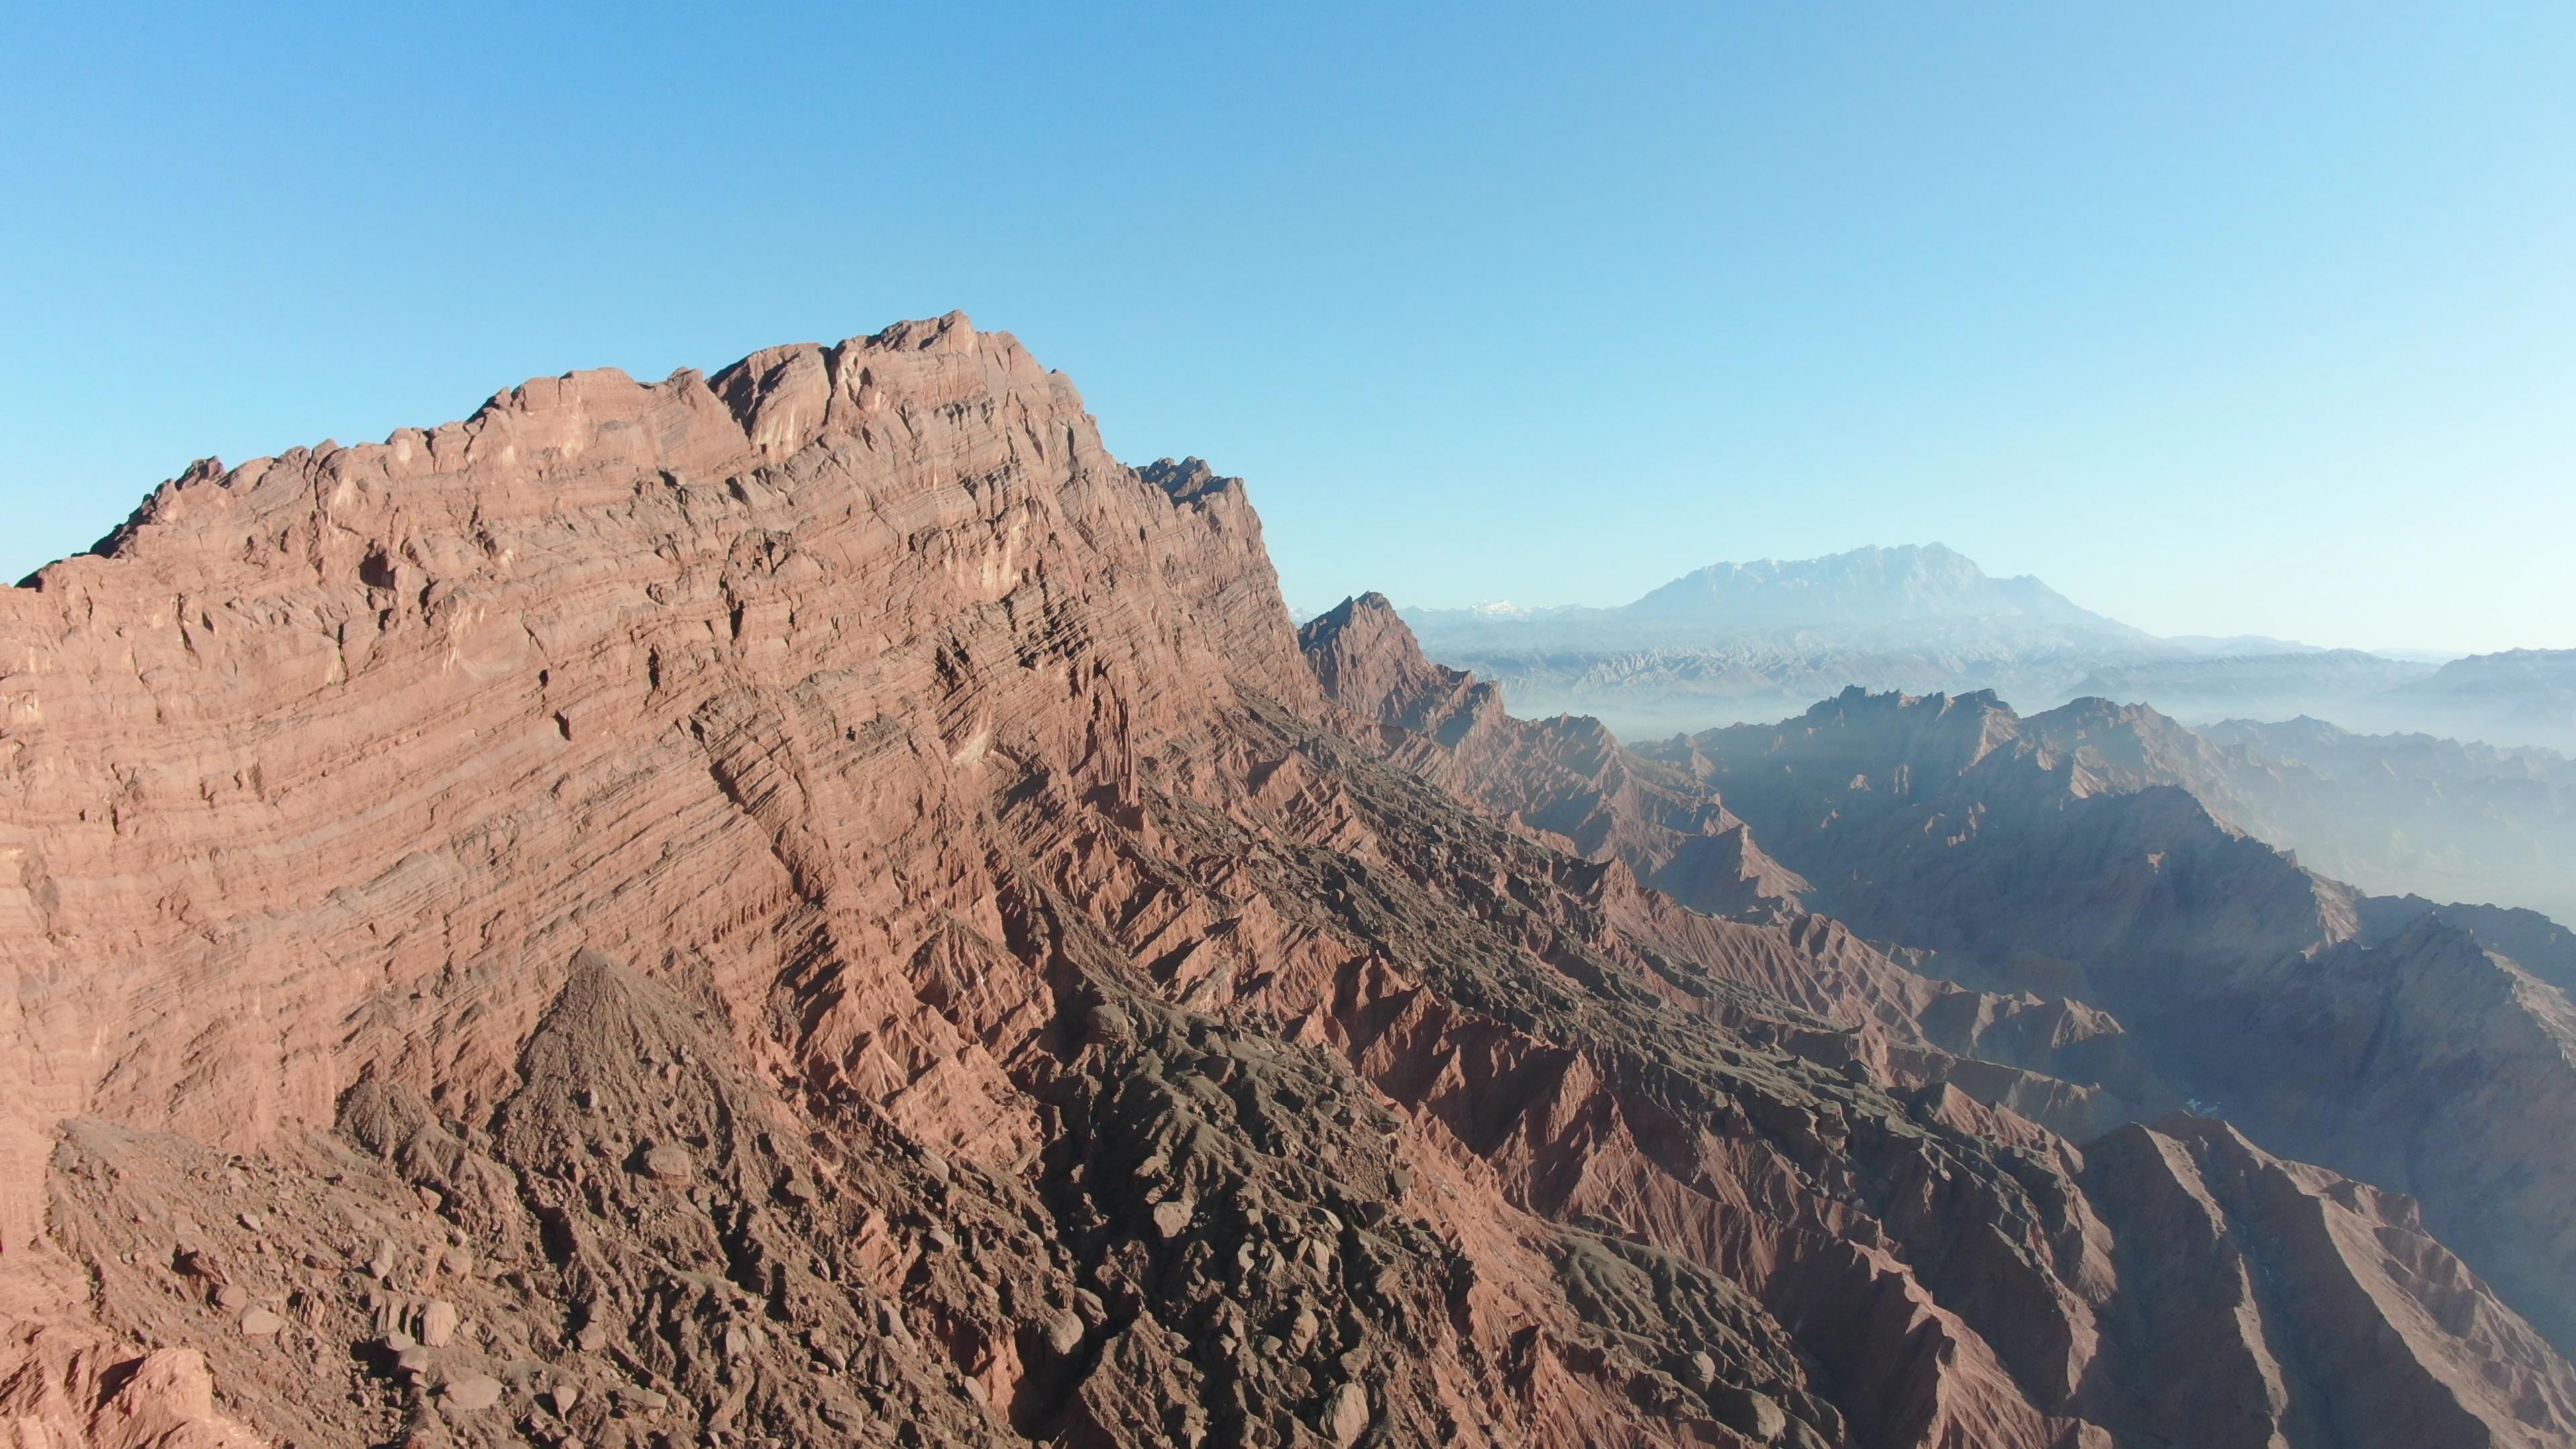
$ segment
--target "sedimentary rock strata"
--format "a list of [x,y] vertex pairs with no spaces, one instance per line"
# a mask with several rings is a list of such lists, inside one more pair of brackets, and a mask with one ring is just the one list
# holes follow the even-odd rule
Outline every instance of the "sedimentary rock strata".
[[2566,1443],[2576,1419],[2576,1371],[2401,1198],[2172,1108],[2169,1074],[2098,1004],[1935,977],[1956,941],[1871,941],[1818,909],[1842,884],[1781,851],[1696,758],[1646,759],[1586,723],[1513,721],[1489,690],[1430,665],[1375,603],[1293,630],[1241,484],[1196,463],[1118,464],[1064,379],[957,315],[645,385],[610,372],[528,383],[445,428],[186,472],[99,547],[0,597],[0,853],[0,1418],[23,1443],[1953,1445]]

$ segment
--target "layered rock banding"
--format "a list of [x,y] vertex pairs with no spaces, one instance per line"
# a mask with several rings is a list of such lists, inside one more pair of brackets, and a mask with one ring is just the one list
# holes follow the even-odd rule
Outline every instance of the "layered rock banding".
[[[2469,1265],[2534,1248],[2516,1216],[2453,1257],[2441,1212],[2284,1156],[2277,1109],[2238,1129],[2169,1109],[2176,1069],[2097,1004],[2018,989],[1957,941],[1841,925],[1843,857],[1741,805],[1708,752],[1648,759],[1584,721],[1514,721],[1491,690],[1429,664],[1378,600],[1293,630],[1240,484],[1196,463],[1120,466],[1063,378],[957,315],[645,386],[610,372],[528,383],[458,425],[183,474],[99,547],[0,599],[0,852],[0,1419],[22,1443],[2066,1445],[2557,1444],[2576,1426],[2576,1375],[2544,1335],[2552,1288],[2501,1299]],[[2441,922],[2388,920],[2410,956],[2460,949]]]

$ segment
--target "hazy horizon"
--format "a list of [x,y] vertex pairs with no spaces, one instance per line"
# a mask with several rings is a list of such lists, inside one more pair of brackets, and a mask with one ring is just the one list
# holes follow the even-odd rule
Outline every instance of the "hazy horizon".
[[2576,407],[2576,11],[2536,3],[2427,14],[2403,6],[1985,12],[1644,9],[1571,21],[1530,10],[987,12],[815,18],[790,9],[523,18],[506,46],[464,47],[441,18],[291,8],[22,17],[23,74],[0,108],[19,141],[0,187],[16,346],[0,358],[0,491],[9,578],[90,543],[195,456],[247,457],[453,419],[523,378],[612,365],[643,378],[960,308],[1072,375],[1120,457],[1193,453],[1251,481],[1288,598],[1305,604],[1374,588],[1406,604],[1622,602],[1703,564],[1941,539],[1999,577],[2034,574],[2082,606],[2160,636],[2258,634],[2328,646],[2449,652],[2576,647]]
[[[1533,590],[1528,595],[1494,594],[1462,600],[1433,600],[1396,597],[1384,589],[1358,590],[1386,595],[1399,610],[1535,613],[1560,609],[1614,609],[1633,603],[1655,588],[1702,569],[1811,562],[1874,550],[1891,551],[1907,547],[1945,549],[1967,559],[1991,578],[2031,577],[2082,608],[2085,602],[2043,575],[1999,575],[1963,550],[1951,548],[1944,540],[1931,540],[1866,543],[1808,558],[1788,558],[1772,555],[1712,560],[1671,577],[1646,583],[1631,594],[1615,598],[1542,598]],[[2289,638],[2247,629],[2218,633],[2196,631],[2160,636],[2178,639],[2260,638],[2305,648],[2352,649],[2390,655],[2413,655],[2446,660],[2486,651],[2406,646],[2381,646]],[[1299,596],[1282,582],[1291,612],[1302,620],[1328,611],[1353,595],[1345,594],[1323,602]]]

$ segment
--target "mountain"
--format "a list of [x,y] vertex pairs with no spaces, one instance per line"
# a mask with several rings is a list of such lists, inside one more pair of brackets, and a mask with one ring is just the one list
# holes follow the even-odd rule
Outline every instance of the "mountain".
[[2073,687],[2076,694],[2149,701],[2165,712],[2193,722],[2233,719],[2292,720],[2304,714],[2364,733],[2431,735],[2494,746],[2576,750],[2576,650],[2519,650],[2461,657],[2440,663],[2343,650],[2302,653],[2114,663],[2095,669]]
[[2315,716],[2361,731],[2441,733],[2496,743],[2576,748],[2576,654],[2532,651],[2436,662],[2252,636],[2158,638],[2080,607],[2033,577],[1993,578],[1958,552],[1936,545],[1862,549],[1808,561],[1711,564],[1617,608],[1403,610],[1430,656],[1500,683],[1524,711],[1595,714],[1627,738],[1650,738],[1725,724],[1779,720],[1850,686],[1923,695],[1986,691],[2042,706],[2097,696],[2147,704],[2187,722]]
[[1935,545],[1859,549],[1818,559],[1711,564],[1617,608],[1406,610],[1403,614],[1431,656],[1496,680],[1526,710],[1594,713],[1625,735],[1645,737],[1735,720],[1778,718],[1854,682],[1926,693],[1992,685],[2026,695],[2056,695],[2103,661],[2179,657],[2185,650],[2078,606],[2033,577],[1994,578],[1955,550]]
[[1684,575],[1621,607],[1528,609],[1502,604],[1402,611],[1425,646],[1650,647],[1744,638],[1821,636],[1848,641],[1904,642],[1939,639],[1957,647],[2004,641],[2083,641],[2147,649],[2160,647],[2150,636],[2077,606],[2033,577],[1991,578],[1964,556],[1940,544],[1864,548],[1812,560],[1715,564]]
[[2576,753],[2576,650],[2521,649],[2454,659],[2428,675],[2391,688],[2377,701],[2383,708],[2377,719],[2426,719],[2431,731],[2501,745],[2534,745]]
[[[2224,826],[2188,795],[2149,778],[2218,748],[2152,712],[2098,702],[2023,721],[1986,695],[1956,702],[1849,693],[1778,733],[1743,727],[1643,751],[1595,750],[1599,727],[1586,719],[1522,722],[1501,714],[1499,695],[1462,674],[1407,665],[1371,673],[1416,685],[1367,692],[1381,715],[1429,729],[1447,748],[1398,754],[1536,829],[1560,800],[1599,801],[1603,781],[1684,803],[1698,782],[1708,831],[1786,841],[1791,853],[1765,857],[1772,918],[1819,922],[1800,908],[1824,901],[1880,939],[1903,941],[1906,964],[2005,991],[1929,1000],[1883,989],[1885,965],[1848,970],[1834,985],[1853,1045],[1831,1050],[1852,1064],[1905,1049],[1872,1038],[1897,1022],[1926,1039],[1970,1004],[1999,1030],[1960,1051],[2007,1061],[2033,1021],[2056,1018],[2043,1066],[2089,1095],[2091,1111],[2124,1094],[2131,1111],[2172,1092],[2208,1111],[2225,1090],[2259,1131],[2421,1188],[2442,1216],[2471,1238],[2526,1308],[2571,1334],[2565,1167],[2535,1147],[2576,1092],[2576,1020],[2562,993],[2576,978],[2568,934],[2535,915],[2357,895]],[[2301,1390],[2265,1377],[2264,1409],[2222,1429],[2199,1405],[2137,1403],[2103,1417],[2152,1442],[2373,1442],[2387,1425],[2302,1423]],[[1354,635],[1400,659],[1402,640],[1383,601],[1361,598],[1307,627],[1308,653],[1347,651]],[[2088,1158],[2176,1160],[2176,1143],[2209,1129],[2180,1116],[2089,1136]],[[2349,1066],[2350,1024],[2305,1041],[2316,1016],[2377,1018],[2375,1050]],[[2179,1331],[2142,1304],[2111,1316],[2163,1350]],[[2488,1429],[2416,1425],[2388,1442],[2490,1442]],[[1988,1099],[2060,1121],[2039,1101],[1987,1083]],[[2088,1003],[2115,999],[2148,1025],[2141,1035]],[[1490,761],[1583,760],[1582,770],[1493,767]],[[2107,1180],[2106,1223],[2135,1210]],[[2283,1301],[2355,1290],[2300,1284]],[[2282,969],[2324,951],[2328,971]],[[1533,778],[1558,785],[1528,809]],[[2232,1127],[2217,1139],[2260,1156]],[[2547,984],[2503,956],[2521,950]]]
[[2151,703],[2161,712],[2192,722],[2229,718],[2288,719],[2305,715],[2359,724],[2384,712],[2378,702],[2390,689],[2432,675],[2435,666],[2391,659],[2353,649],[2295,653],[2118,662],[2093,669],[2073,686],[2074,695]]
[[[2564,1288],[2563,999],[2506,955],[2555,947],[2320,883],[2165,788],[2121,793],[1977,707],[1851,705],[1776,749],[1797,780],[1708,748],[1634,752],[1590,720],[1515,720],[1492,685],[1430,661],[1381,599],[1291,625],[1243,485],[1196,461],[1118,464],[1067,379],[955,315],[644,384],[605,370],[526,383],[459,424],[184,472],[99,545],[0,598],[0,1431],[43,1446],[848,1444],[1994,1446],[2566,1444],[2576,1431]],[[2137,1011],[1950,977],[2093,979]],[[2299,1116],[2282,1072],[2350,1090]],[[1929,866],[1974,821],[1971,871]]]
[[2147,645],[2148,636],[2079,607],[2033,577],[1991,579],[1968,558],[1940,545],[1860,549],[1824,558],[1792,562],[1720,563],[1687,574],[1612,612],[1624,620],[1729,632],[1754,632],[1769,629],[1878,628],[1905,622],[1976,620],[2029,631],[2066,631]]
[[1648,749],[1718,792],[1778,860],[1816,886],[1808,901],[1867,936],[1925,950],[1925,968],[1984,990],[2071,996],[2113,1014],[2160,1077],[2196,1103],[2225,1103],[2229,1120],[2265,1146],[2422,1199],[2425,1221],[2563,1346],[2576,1341],[2576,1166],[2545,1147],[2576,1108],[2576,1016],[2559,932],[2485,911],[2365,897],[2229,826],[2171,780],[2215,749],[2152,712],[2090,700],[2024,719],[1990,695],[1918,698],[1852,690],[1779,727],[1735,726]]
[[2222,721],[2197,732],[2221,748],[2204,769],[2172,778],[2251,833],[2296,852],[2307,866],[2373,890],[2532,908],[2565,921],[2576,915],[2576,761],[2546,749],[2502,749],[2419,734],[2362,735],[2305,717],[2285,722]]
[[[2258,635],[2240,634],[2227,636],[2189,635],[2166,636],[2164,642],[2196,655],[2217,657],[2251,655],[2289,655],[2327,652],[2323,647]],[[2392,652],[2387,657],[2402,657]]]
[[2155,645],[2146,636],[2077,607],[2033,578],[1993,579],[1962,555],[1937,545],[1861,549],[1820,559],[1712,565],[1681,577],[1619,608],[1402,610],[1429,655],[1495,681],[1528,713],[1590,713],[1628,737],[1649,737],[1734,720],[1781,717],[1853,680],[1929,693],[1972,680],[2054,690],[2108,652],[2124,658]]

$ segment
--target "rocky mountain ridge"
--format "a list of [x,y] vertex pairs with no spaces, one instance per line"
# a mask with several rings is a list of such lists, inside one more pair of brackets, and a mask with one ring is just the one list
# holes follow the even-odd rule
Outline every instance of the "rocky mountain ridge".
[[2024,719],[1990,695],[1918,698],[1851,691],[1778,728],[1738,727],[1650,748],[1720,793],[1771,851],[1817,885],[1809,899],[1867,936],[1928,950],[1925,968],[1986,989],[2060,993],[2112,1012],[2163,1080],[2198,1102],[2219,1102],[2258,1142],[2424,1198],[2428,1221],[2562,1343],[2576,1342],[2576,1224],[2549,1140],[2576,1107],[2576,1020],[2563,992],[2560,934],[2533,914],[2368,897],[2235,830],[2177,782],[2221,763],[2220,749],[2150,711],[2090,700]]
[[2498,748],[2419,734],[2361,735],[2306,717],[2282,722],[2222,721],[2193,732],[2215,748],[2196,752],[2164,781],[2190,790],[2226,820],[2292,852],[2318,872],[2383,894],[2413,893],[2537,911],[2563,921],[2576,915],[2576,761],[2550,750]]
[[[606,371],[531,382],[450,426],[183,474],[100,547],[0,597],[0,914],[0,1420],[20,1444],[972,1444],[1964,1446],[2566,1444],[2576,1433],[2576,1372],[2525,1315],[2440,1242],[2441,1214],[2170,1107],[2145,1032],[2080,999],[1941,979],[1959,945],[1881,947],[1815,905],[1872,906],[1816,831],[1756,818],[1795,791],[1712,792],[1709,755],[1631,752],[1592,722],[1514,720],[1492,688],[1427,661],[1381,600],[1293,630],[1241,484],[1195,462],[1120,466],[1064,378],[957,315],[646,385]],[[2468,964],[2458,930],[2353,908],[2347,947]],[[2441,1099],[2471,1125],[2519,1123],[2497,1103]],[[2474,1240],[2492,1262],[2519,1250],[2511,1216]]]
[[2204,723],[2230,717],[2283,720],[2303,715],[2357,724],[2376,713],[2375,701],[2391,689],[2434,674],[2436,666],[2346,648],[2289,655],[2253,653],[2214,657],[2105,662],[2074,683],[2067,692],[2074,698],[2095,697],[2146,703],[2177,719]]
[[2533,745],[2576,753],[2576,649],[2516,649],[2448,661],[2429,676],[2392,688],[2384,698],[2387,714],[2363,723],[2380,729],[2391,728],[2384,720],[2430,719],[2429,732],[2502,745]]

